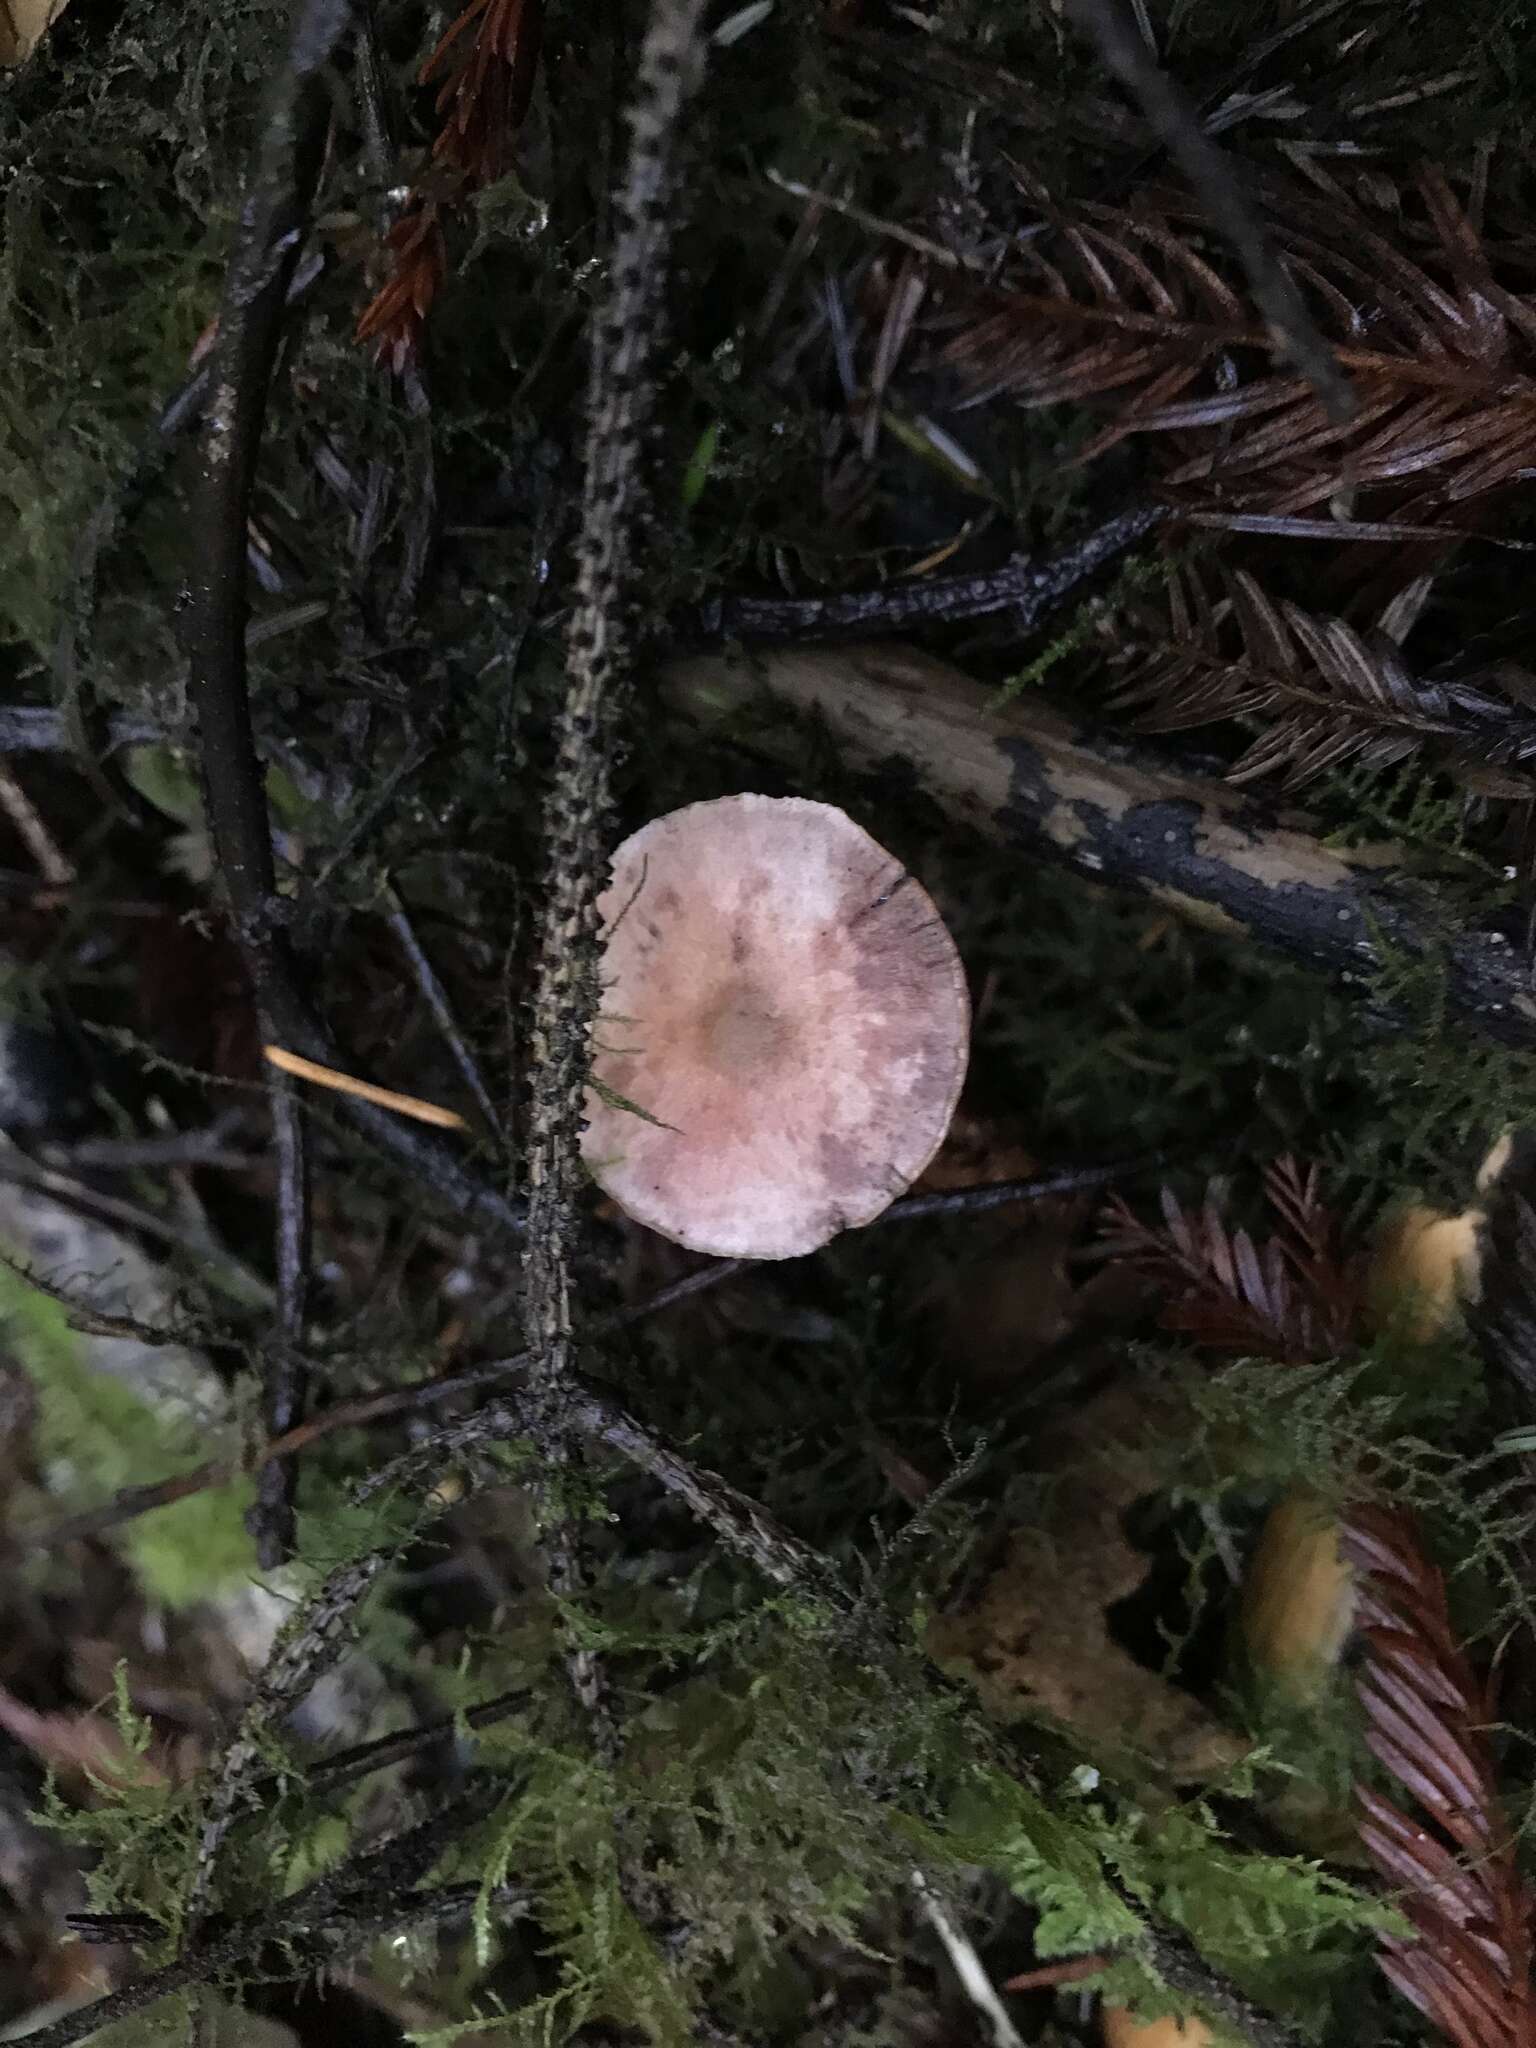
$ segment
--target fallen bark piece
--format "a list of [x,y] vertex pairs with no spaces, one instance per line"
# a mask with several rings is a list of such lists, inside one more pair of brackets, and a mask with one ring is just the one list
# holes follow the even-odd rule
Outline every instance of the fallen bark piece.
[[1247,1754],[1248,1743],[1217,1721],[1197,1697],[1140,1663],[1113,1638],[1108,1612],[1145,1585],[1151,1559],[1130,1544],[1123,1526],[1127,1510],[1163,1485],[1162,1474],[1133,1448],[1154,1415],[1165,1426],[1173,1417],[1143,1385],[1120,1382],[1092,1399],[1038,1444],[1040,1465],[1052,1477],[1050,1532],[1029,1524],[1009,1530],[1000,1562],[963,1606],[933,1618],[926,1645],[941,1667],[972,1680],[987,1711],[1001,1721],[1044,1715],[1070,1729],[1073,1739],[1101,1760],[1138,1752],[1175,1783],[1217,1777]]
[[1281,815],[1221,784],[1178,772],[1151,754],[1028,699],[995,707],[991,693],[954,668],[909,646],[869,644],[845,648],[710,654],[671,663],[662,671],[662,689],[673,706],[701,719],[729,715],[764,694],[821,720],[854,760],[872,766],[894,763],[961,821],[1111,885],[1133,888],[1213,929],[1253,939],[1336,979],[1368,990],[1386,952],[1444,958],[1449,999],[1482,1033],[1512,1046],[1536,1045],[1536,1003],[1524,965],[1502,932],[1457,926],[1430,886],[1407,875],[1405,854],[1390,843],[1343,849],[1327,846],[1290,812]]
[[7,0],[7,4],[0,7],[0,67],[14,67],[31,55],[67,4],[69,0]]

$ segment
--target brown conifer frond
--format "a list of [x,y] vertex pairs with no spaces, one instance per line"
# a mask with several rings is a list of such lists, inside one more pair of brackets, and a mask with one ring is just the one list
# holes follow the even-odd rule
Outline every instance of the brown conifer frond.
[[[1536,1989],[1532,1977],[1536,1898],[1524,1881],[1500,1799],[1490,1732],[1494,1705],[1453,1632],[1442,1574],[1425,1555],[1412,1515],[1396,1507],[1364,1502],[1347,1508],[1340,1525],[1340,1551],[1356,1575],[1355,1626],[1366,1655],[1357,1682],[1368,1747],[1409,1795],[1406,1807],[1366,1784],[1356,1785],[1359,1840],[1408,1921],[1412,1935],[1378,1937],[1378,1962],[1385,1976],[1455,2048],[1536,2048]],[[1266,1194],[1280,1229],[1263,1247],[1227,1226],[1213,1203],[1193,1216],[1164,1190],[1162,1229],[1141,1223],[1119,1200],[1111,1205],[1107,1242],[1112,1251],[1160,1277],[1172,1292],[1164,1324],[1215,1348],[1253,1350],[1287,1363],[1323,1358],[1344,1350],[1358,1321],[1365,1276],[1363,1265],[1339,1252],[1336,1220],[1321,1196],[1317,1171],[1284,1159],[1266,1173]]]
[[447,261],[438,203],[414,195],[408,207],[385,237],[391,264],[390,276],[356,322],[355,337],[359,342],[375,341],[379,358],[398,376],[418,356],[426,316],[446,273]]
[[1272,596],[1246,571],[1231,573],[1223,596],[1214,594],[1191,567],[1173,573],[1162,647],[1117,687],[1115,703],[1137,710],[1140,729],[1159,732],[1230,720],[1259,722],[1259,733],[1228,774],[1238,784],[1278,773],[1292,790],[1329,768],[1354,759],[1374,768],[1390,767],[1425,749],[1483,795],[1530,797],[1536,768],[1536,677],[1508,665],[1457,680],[1417,676],[1404,659],[1392,613],[1367,631]]
[[419,83],[440,83],[435,106],[443,123],[432,145],[433,172],[414,192],[387,237],[390,276],[362,313],[354,334],[359,342],[371,342],[397,375],[418,356],[427,313],[446,274],[447,260],[441,220],[445,212],[476,190],[505,175],[513,166],[516,139],[530,103],[542,40],[543,0],[470,0],[420,68]]
[[1258,184],[1275,244],[1310,302],[1359,401],[1349,422],[1331,420],[1308,381],[1276,365],[1277,343],[1239,290],[1221,274],[1222,251],[1206,246],[1197,204],[1182,192],[1146,192],[1133,208],[1088,203],[1067,216],[1021,171],[1018,188],[1040,229],[1016,236],[1009,270],[984,293],[959,283],[951,294],[942,360],[959,375],[971,403],[1006,392],[1026,406],[1104,401],[1112,417],[1077,456],[1084,462],[1132,433],[1155,437],[1164,490],[1208,523],[1257,516],[1273,521],[1328,514],[1341,536],[1370,523],[1464,525],[1467,507],[1536,466],[1536,299],[1501,284],[1489,252],[1439,172],[1428,171],[1417,184],[1424,229],[1413,254],[1388,239],[1339,186],[1313,192],[1271,177]]
[[514,139],[528,110],[542,37],[542,0],[470,0],[421,68],[421,84],[441,80],[436,106],[444,124],[433,146],[434,161],[446,164],[475,186],[492,182],[512,168]]
[[1261,1355],[1289,1364],[1333,1358],[1349,1345],[1363,1294],[1363,1265],[1340,1251],[1336,1220],[1321,1194],[1319,1173],[1287,1156],[1265,1170],[1265,1194],[1277,1228],[1261,1242],[1227,1222],[1213,1194],[1198,1211],[1187,1210],[1166,1187],[1161,1192],[1162,1225],[1144,1224],[1118,1196],[1107,1205],[1103,1250],[1161,1281],[1170,1290],[1160,1318],[1165,1327],[1215,1349]]
[[1413,1521],[1402,1510],[1359,1505],[1345,1519],[1342,1548],[1358,1577],[1357,1618],[1367,1657],[1357,1684],[1370,1749],[1412,1799],[1408,1810],[1368,1786],[1357,1786],[1360,1841],[1378,1870],[1395,1889],[1414,1938],[1381,1937],[1377,1958],[1388,1980],[1457,2048],[1536,2048],[1536,1989],[1532,1980],[1533,1896],[1522,1877],[1500,1801],[1488,1729],[1492,1705],[1454,1635],[1442,1575],[1424,1554]]

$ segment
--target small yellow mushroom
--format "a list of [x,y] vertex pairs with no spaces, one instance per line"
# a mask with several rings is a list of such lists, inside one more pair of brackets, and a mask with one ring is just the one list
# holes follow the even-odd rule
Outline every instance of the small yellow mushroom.
[[1268,1514],[1244,1581],[1240,1629],[1252,1665],[1297,1699],[1311,1699],[1324,1689],[1347,1639],[1352,1622],[1354,1595],[1352,1572],[1341,1554],[1337,1519],[1330,1508],[1315,1498],[1298,1491],[1279,1500]]
[[1205,2023],[1193,2015],[1183,2018],[1167,2015],[1145,2022],[1138,2021],[1128,2008],[1106,2005],[1102,2008],[1100,2026],[1104,2048],[1210,2048],[1216,2037]]
[[1454,1321],[1462,1302],[1477,1296],[1478,1240],[1484,1212],[1474,1207],[1454,1215],[1416,1205],[1404,1208],[1388,1219],[1378,1239],[1370,1271],[1371,1312],[1378,1327],[1396,1327],[1410,1342],[1427,1343],[1444,1333]]

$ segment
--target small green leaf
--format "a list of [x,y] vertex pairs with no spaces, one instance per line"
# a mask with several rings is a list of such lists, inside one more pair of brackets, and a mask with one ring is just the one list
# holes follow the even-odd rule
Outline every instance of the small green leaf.
[[698,439],[685,470],[681,489],[682,505],[690,511],[697,503],[705,489],[717,450],[720,434],[720,422],[716,420],[711,422]]

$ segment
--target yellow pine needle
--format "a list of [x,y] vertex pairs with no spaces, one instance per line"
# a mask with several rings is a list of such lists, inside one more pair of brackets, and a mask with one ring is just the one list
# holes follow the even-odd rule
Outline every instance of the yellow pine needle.
[[467,1129],[466,1119],[457,1112],[410,1095],[382,1088],[273,1045],[263,1045],[264,1058],[280,1071],[429,1124],[449,1129]]

